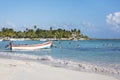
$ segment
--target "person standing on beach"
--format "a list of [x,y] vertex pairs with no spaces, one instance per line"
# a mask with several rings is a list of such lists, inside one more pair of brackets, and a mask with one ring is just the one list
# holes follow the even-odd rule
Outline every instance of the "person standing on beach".
[[13,41],[12,43],[12,40],[9,44],[10,46],[10,50],[12,50]]

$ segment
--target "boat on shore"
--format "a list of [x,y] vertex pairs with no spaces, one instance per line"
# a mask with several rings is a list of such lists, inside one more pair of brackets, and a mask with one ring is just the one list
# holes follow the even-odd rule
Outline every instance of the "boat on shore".
[[11,41],[10,44],[10,49],[13,50],[30,50],[41,49],[50,48],[52,45],[52,41],[47,41],[49,42],[46,42],[39,44],[25,45],[14,45]]

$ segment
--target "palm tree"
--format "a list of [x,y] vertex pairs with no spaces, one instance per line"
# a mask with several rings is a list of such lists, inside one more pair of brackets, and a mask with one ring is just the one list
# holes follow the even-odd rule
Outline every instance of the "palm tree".
[[36,35],[33,29],[29,29],[26,33],[26,37],[31,38],[35,38],[36,36]]
[[38,26],[34,25],[34,29],[36,32],[37,27]]
[[50,27],[49,36],[51,39],[53,36],[52,27]]

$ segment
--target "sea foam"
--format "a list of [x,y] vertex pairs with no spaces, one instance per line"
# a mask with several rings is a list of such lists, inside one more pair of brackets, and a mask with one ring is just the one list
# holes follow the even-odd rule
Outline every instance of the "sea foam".
[[[13,58],[14,60],[17,56],[17,59],[19,57],[21,59],[29,59],[37,61],[44,63],[44,62],[48,64],[49,65],[57,67],[63,67],[69,69],[80,71],[82,71],[93,72],[102,74],[107,75],[111,75],[116,77],[120,76],[120,69],[117,69],[113,67],[106,66],[102,66],[94,64],[83,62],[79,62],[70,60],[60,59],[53,58],[52,56],[46,55],[42,56],[32,55],[25,54],[13,53],[15,54],[8,52],[0,52],[0,55],[8,56]],[[113,65],[116,66],[120,66],[120,65]]]

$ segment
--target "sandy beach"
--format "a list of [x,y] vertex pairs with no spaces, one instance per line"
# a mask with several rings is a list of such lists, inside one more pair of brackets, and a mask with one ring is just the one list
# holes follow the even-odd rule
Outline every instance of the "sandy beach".
[[111,77],[103,75],[93,73],[83,72],[75,71],[62,68],[59,68],[50,66],[35,62],[31,61],[27,61],[17,60],[8,59],[0,58],[0,79],[3,80],[118,80],[113,77]]

